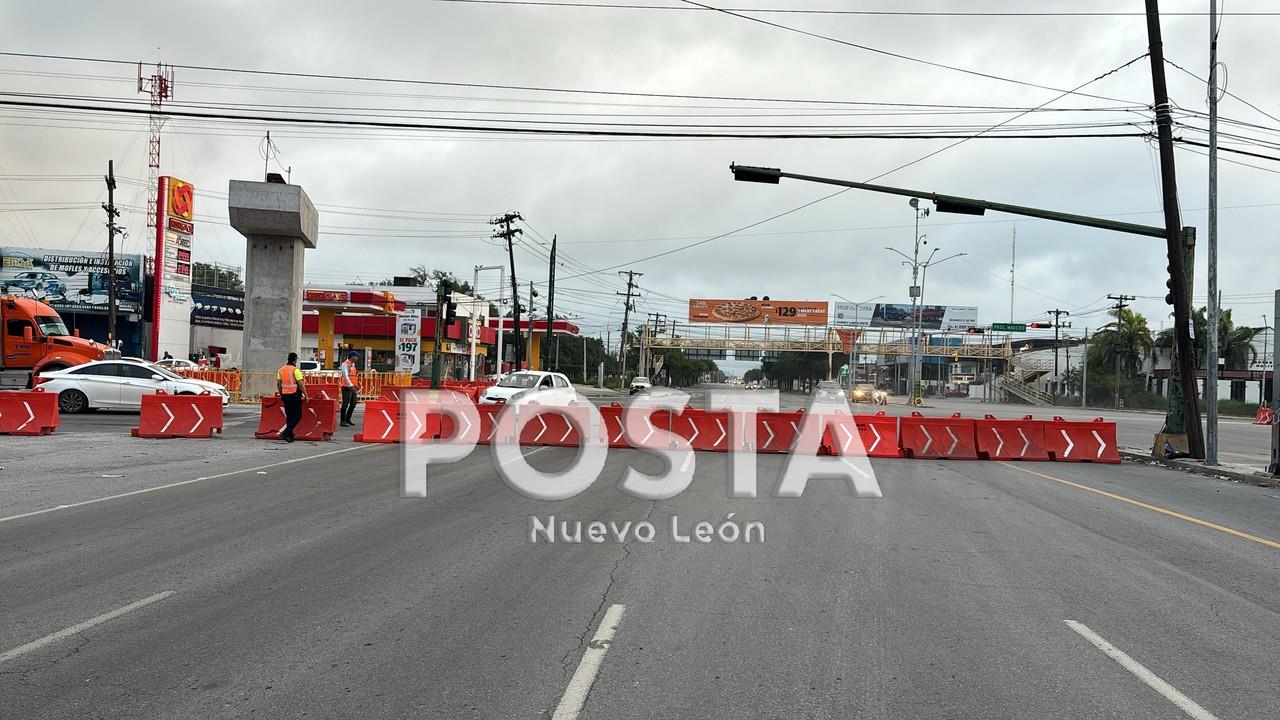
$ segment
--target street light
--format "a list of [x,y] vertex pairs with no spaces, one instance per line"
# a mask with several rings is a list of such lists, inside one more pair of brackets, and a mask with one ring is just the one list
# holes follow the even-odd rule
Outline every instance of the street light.
[[[856,380],[857,354],[858,335],[857,331],[851,331],[851,339],[848,364],[849,370],[848,389],[852,390]],[[882,295],[867,299],[861,303],[856,303],[843,296],[838,293],[831,293],[829,294],[844,301],[855,305],[855,312],[857,305],[867,304],[886,297]]]

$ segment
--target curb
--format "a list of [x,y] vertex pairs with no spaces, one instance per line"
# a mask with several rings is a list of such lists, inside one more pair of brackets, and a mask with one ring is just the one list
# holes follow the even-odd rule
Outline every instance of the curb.
[[1184,472],[1220,479],[1224,479],[1256,486],[1273,488],[1280,487],[1280,479],[1262,471],[1242,472],[1216,467],[1209,467],[1178,460],[1168,460],[1150,457],[1146,452],[1139,452],[1132,449],[1117,448],[1117,450],[1123,461],[1134,464],[1157,465]]

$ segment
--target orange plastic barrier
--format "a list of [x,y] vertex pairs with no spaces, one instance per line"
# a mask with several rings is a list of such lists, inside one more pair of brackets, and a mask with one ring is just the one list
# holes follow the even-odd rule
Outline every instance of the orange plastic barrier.
[[0,391],[0,434],[31,436],[51,434],[59,425],[58,394],[46,392],[39,388],[28,391]]
[[[299,440],[320,441],[330,441],[336,430],[337,414],[339,404],[337,400],[308,396],[303,404],[302,417],[294,432],[294,437]],[[278,440],[286,422],[283,404],[279,396],[266,396],[261,399],[261,412],[259,429],[255,434],[255,438]]]
[[761,412],[756,415],[756,451],[763,453],[789,453],[799,431],[799,425],[803,418],[803,410],[793,412]]
[[840,436],[840,441],[836,443],[829,426],[825,429],[819,453],[839,456],[848,455],[864,455],[868,457],[889,458],[900,458],[906,456],[899,442],[899,419],[895,416],[889,416],[883,410],[871,415],[854,415],[853,419],[862,444],[860,453],[852,445],[848,430],[843,426],[838,426],[835,433]]
[[1116,423],[1104,421],[1101,417],[1088,421],[1067,421],[1056,415],[1052,420],[1044,421],[1044,431],[1045,447],[1053,461],[1110,463],[1117,464],[1121,462],[1116,446]]
[[693,450],[726,452],[730,448],[728,411],[708,411],[687,407],[679,416],[672,416],[671,431],[689,441]]
[[304,380],[308,397],[314,397],[320,399],[329,399],[341,402],[341,385],[337,384],[308,382]]
[[631,446],[625,436],[622,418],[623,407],[616,402],[599,408],[602,416],[602,425],[601,429],[604,434],[610,448],[630,448]]
[[978,459],[975,438],[975,419],[963,418],[958,412],[949,417],[928,417],[913,411],[910,416],[901,418],[899,422],[899,441],[905,457],[921,459]]
[[381,387],[379,399],[383,401],[399,402],[403,393],[412,389],[422,389],[418,388],[395,386],[391,386],[385,385]]
[[362,431],[353,437],[357,442],[378,443],[395,443],[400,441],[399,412],[400,403],[396,400],[380,399],[365,402]]
[[142,396],[138,427],[130,429],[133,437],[156,439],[179,438],[211,438],[223,429],[223,413],[222,396],[206,393],[195,395],[171,395],[158,391]]
[[1258,425],[1269,425],[1273,423],[1273,409],[1270,407],[1263,406],[1258,408],[1254,419],[1253,424]]
[[1028,415],[1020,419],[999,419],[989,414],[975,421],[975,433],[978,455],[985,460],[1014,460],[1047,461],[1051,459],[1045,445],[1045,423]]

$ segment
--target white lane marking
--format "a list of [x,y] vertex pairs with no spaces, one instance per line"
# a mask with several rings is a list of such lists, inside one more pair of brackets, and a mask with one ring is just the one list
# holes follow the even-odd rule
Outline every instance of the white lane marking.
[[557,707],[551,720],[576,720],[579,716],[608,649],[612,641],[626,605],[614,604],[608,608],[584,654]]
[[714,420],[720,430],[720,435],[714,443],[712,447],[719,445],[726,437],[726,430],[724,426],[718,418]]
[[1092,434],[1097,441],[1099,445],[1096,457],[1101,458],[1102,455],[1107,446],[1097,431],[1098,430],[1091,430]]
[[926,443],[921,450],[921,454],[927,454],[931,445],[933,441],[932,436],[928,433],[927,428],[921,427],[921,432],[925,435],[927,439]]
[[352,447],[291,459],[269,464],[176,482],[158,486],[82,501],[0,518],[0,523],[98,503],[191,484],[208,480],[219,479],[242,473],[265,470],[271,468],[295,463],[309,461],[352,451],[370,449],[375,445],[360,445]]
[[23,406],[27,411],[29,415],[28,419],[18,426],[15,430],[20,430],[23,428],[35,419],[35,416],[30,406],[28,401],[23,401]]
[[1060,429],[1060,432],[1067,444],[1063,457],[1069,457],[1071,452],[1074,447],[1074,443],[1069,436],[1065,429]]
[[1020,453],[1019,457],[1025,457],[1030,443],[1029,439],[1021,428],[1017,428],[1017,431],[1024,441],[1024,444]]
[[998,458],[1001,454],[1004,443],[1003,437],[999,434],[998,429],[994,428],[990,428],[992,433],[995,435],[998,440],[998,444],[995,453]]
[[64,629],[10,650],[0,655],[0,663],[2,663],[82,632],[93,627],[165,599],[175,594],[174,591],[163,591]]
[[193,403],[192,408],[195,412],[198,418],[189,431],[189,434],[194,433],[199,426],[203,423],[205,419],[202,412],[199,409],[198,405],[194,404]]
[[171,411],[166,404],[162,403],[161,408],[165,411],[169,418],[168,420],[160,430],[161,433],[166,432],[175,419],[174,415]]
[[[544,450],[550,449],[553,446],[541,446],[529,451],[530,452],[523,453],[523,457],[527,458],[528,457]],[[513,458],[513,459],[500,463],[500,465],[504,466],[513,462],[517,462],[518,460]]]
[[1100,636],[1084,624],[1073,620],[1063,620],[1069,627],[1154,690],[1185,712],[1188,716],[1197,720],[1217,720],[1216,716],[1209,712],[1135,660]]

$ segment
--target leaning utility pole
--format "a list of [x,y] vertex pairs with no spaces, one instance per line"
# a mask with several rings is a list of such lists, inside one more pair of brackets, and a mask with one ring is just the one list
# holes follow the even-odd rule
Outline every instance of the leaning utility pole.
[[1015,281],[1016,259],[1016,226],[1012,229],[1011,248],[1010,290],[1010,313],[1009,322],[1014,324],[1015,320],[1014,310],[1015,304]]
[[1220,304],[1217,273],[1217,187],[1218,181],[1217,164],[1217,101],[1217,0],[1210,0],[1208,99],[1209,111],[1208,232],[1207,280],[1208,286],[1207,320],[1208,328],[1206,363],[1205,398],[1207,416],[1206,420],[1205,465],[1218,465],[1218,406],[1217,393],[1220,317]]
[[[533,369],[533,348],[532,343],[534,336],[534,324],[533,320],[534,314],[534,298],[538,295],[534,287],[534,281],[529,281],[529,304],[527,308],[528,316],[528,343],[527,354],[529,369]],[[519,330],[517,324],[517,337],[519,337]]]
[[1059,392],[1059,362],[1060,330],[1062,326],[1060,320],[1063,315],[1071,316],[1069,311],[1058,309],[1046,311],[1054,316],[1054,322],[1053,326],[1055,331],[1054,356],[1054,365],[1053,398],[1056,405]]
[[107,334],[108,344],[111,348],[116,349],[116,299],[117,277],[115,263],[115,239],[118,228],[114,220],[121,215],[114,205],[114,191],[116,187],[116,181],[114,175],[113,160],[108,161],[108,173],[105,179],[108,195],[108,203],[101,205],[107,214],[108,244],[107,274],[108,278],[108,329]]
[[629,319],[629,313],[633,306],[632,299],[640,296],[633,292],[635,277],[644,275],[634,271],[621,271],[617,274],[627,276],[627,291],[623,293],[614,293],[625,297],[623,325],[619,348],[621,375],[624,380],[626,375],[626,360],[627,338]]
[[1182,399],[1185,418],[1188,451],[1193,457],[1203,459],[1205,451],[1196,386],[1194,354],[1190,330],[1190,297],[1187,291],[1178,203],[1172,132],[1171,106],[1168,96],[1158,4],[1158,0],[1146,0],[1146,13],[1153,92],[1160,160],[1166,246],[1169,263],[1169,294],[1165,300],[1174,307],[1175,359],[1181,373]]
[[[511,274],[511,282],[513,313],[513,330],[516,341],[514,345],[514,366],[519,370],[522,356],[520,339],[520,311],[518,285],[514,264],[513,241],[516,236],[522,233],[521,229],[511,227],[514,221],[523,219],[519,212],[509,212],[489,222],[494,225],[500,225],[503,229],[494,233],[493,237],[505,240],[507,245]],[[506,358],[498,357],[498,373],[502,375],[502,365]],[[502,332],[502,322],[498,332]]]
[[[553,234],[553,239],[551,245],[549,267],[548,296],[546,306],[547,310],[546,314],[547,322],[544,341],[546,347],[542,348],[543,370],[552,364],[545,361],[552,343],[554,318],[554,305],[557,249],[557,236]],[[558,371],[558,353],[555,362]]]
[[[1120,326],[1122,310],[1129,306],[1128,302],[1137,298],[1131,295],[1114,295],[1108,294],[1107,298],[1116,301],[1116,304],[1112,306],[1116,319],[1115,326],[1118,332]],[[1115,409],[1119,410],[1120,398],[1120,380],[1121,376],[1120,351],[1119,343],[1111,343],[1115,349],[1115,378],[1114,387]]]

